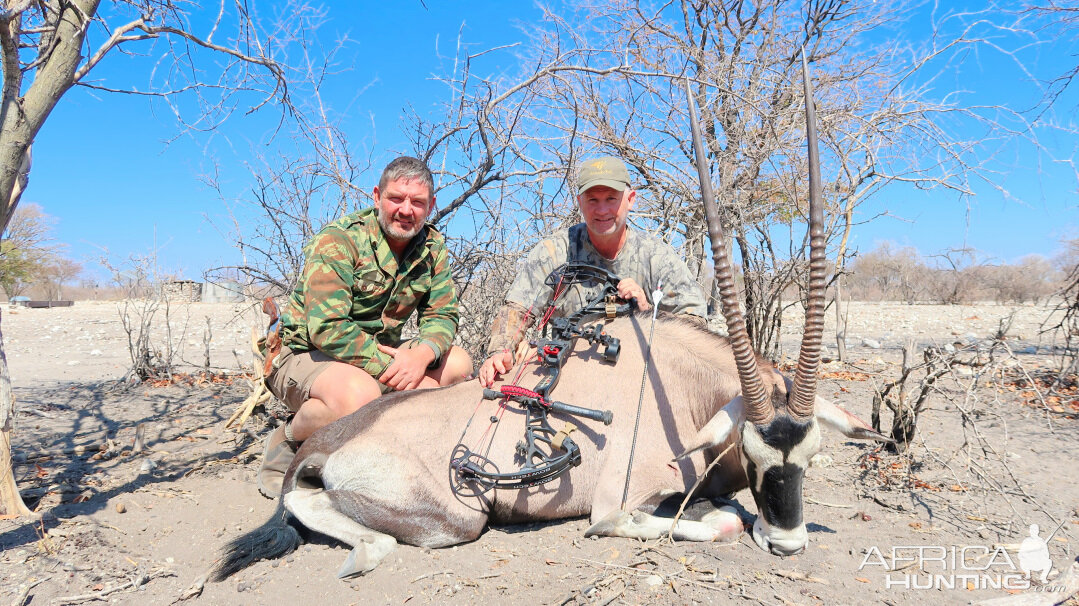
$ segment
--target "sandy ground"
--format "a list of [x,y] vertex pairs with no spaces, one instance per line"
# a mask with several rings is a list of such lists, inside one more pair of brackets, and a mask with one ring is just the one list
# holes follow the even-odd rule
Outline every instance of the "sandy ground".
[[[1076,396],[1043,400],[1017,379],[1051,363],[1052,344],[1037,332],[1047,310],[1037,307],[854,304],[849,328],[850,364],[827,364],[822,394],[868,420],[873,386],[897,377],[901,344],[910,337],[922,345],[978,342],[997,331],[1001,319],[1015,313],[1006,343],[1016,354],[982,375],[976,390],[968,387],[979,371],[964,370],[945,376],[922,418],[919,434],[908,456],[900,456],[824,431],[825,450],[833,464],[810,470],[804,487],[810,543],[804,554],[784,559],[762,553],[746,535],[731,545],[584,539],[585,519],[488,529],[476,542],[436,551],[402,545],[371,574],[343,582],[333,576],[349,550],[333,540],[318,537],[282,560],[256,564],[224,582],[191,591],[227,539],[263,523],[276,505],[258,495],[254,480],[269,419],[265,415],[248,422],[246,432],[223,431],[222,424],[249,389],[242,378],[157,387],[119,381],[131,365],[117,303],[78,303],[73,309],[3,310],[3,335],[19,409],[14,441],[17,482],[39,519],[0,520],[0,603],[67,604],[103,601],[119,604],[170,604],[185,598],[191,604],[286,604],[318,601],[333,604],[521,603],[554,604],[750,603],[771,604],[959,604],[1008,594],[1002,589],[982,587],[1012,572],[994,546],[1010,544],[1011,561],[1031,522],[1039,525],[1057,571],[1075,559],[1079,537],[1079,486],[1074,468],[1079,452]],[[208,341],[212,370],[237,372],[249,359],[249,330],[260,320],[250,306],[194,303],[169,307],[174,356],[189,373],[204,365]],[[912,554],[966,549],[974,580],[955,579],[956,566],[932,561],[911,564]],[[799,326],[792,316],[784,326],[784,348],[793,352]],[[163,344],[167,338],[161,309],[154,321],[153,342]],[[754,515],[753,499],[744,491],[734,499]],[[147,449],[132,453],[137,429]],[[938,575],[935,589],[918,589]]]

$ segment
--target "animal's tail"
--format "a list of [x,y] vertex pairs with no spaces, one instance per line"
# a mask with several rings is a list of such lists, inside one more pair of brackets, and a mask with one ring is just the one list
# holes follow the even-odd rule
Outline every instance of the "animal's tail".
[[295,550],[303,542],[297,529],[293,525],[295,521],[284,508],[283,501],[279,499],[276,511],[268,520],[259,527],[232,540],[223,548],[222,555],[211,571],[210,579],[216,582],[222,581],[259,560],[279,558]]

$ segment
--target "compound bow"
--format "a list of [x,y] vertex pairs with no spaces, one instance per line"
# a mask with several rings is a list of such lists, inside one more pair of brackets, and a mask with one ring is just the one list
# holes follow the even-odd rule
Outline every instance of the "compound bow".
[[[459,442],[450,458],[451,487],[459,496],[480,496],[494,488],[517,489],[538,485],[554,480],[581,462],[580,449],[568,434],[574,429],[556,431],[548,422],[548,414],[552,411],[586,418],[610,425],[613,420],[613,412],[576,406],[551,400],[550,394],[557,384],[561,370],[579,338],[604,347],[604,359],[612,364],[616,363],[620,352],[620,340],[603,333],[603,322],[585,327],[584,323],[602,317],[609,319],[632,312],[633,302],[619,302],[617,295],[618,278],[598,266],[575,262],[563,264],[548,276],[545,283],[557,293],[561,287],[576,283],[598,282],[604,285],[602,291],[581,309],[566,318],[557,318],[543,326],[543,337],[532,341],[544,375],[533,390],[513,385],[503,385],[499,391],[484,389],[484,398],[512,401],[522,406],[526,415],[525,437],[517,444],[515,461],[521,465],[518,471],[502,473],[491,460]],[[491,422],[496,423],[499,417],[491,416]]]

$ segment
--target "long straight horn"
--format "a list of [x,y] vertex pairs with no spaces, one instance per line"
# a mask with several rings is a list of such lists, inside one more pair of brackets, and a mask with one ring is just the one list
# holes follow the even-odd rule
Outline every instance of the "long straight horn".
[[685,83],[696,163],[713,256],[715,278],[719,287],[722,310],[727,322],[729,337],[739,374],[747,420],[756,424],[767,424],[774,417],[774,409],[768,399],[756,362],[756,358],[750,342],[738,300],[730,258],[727,252],[726,239],[717,215],[695,102],[687,79]]
[[793,387],[788,403],[788,413],[795,417],[808,418],[813,415],[816,390],[817,372],[820,363],[824,318],[825,284],[826,265],[820,169],[816,123],[815,105],[808,66],[803,48],[802,57],[802,67],[806,112],[809,165],[809,224],[810,250],[806,321]]

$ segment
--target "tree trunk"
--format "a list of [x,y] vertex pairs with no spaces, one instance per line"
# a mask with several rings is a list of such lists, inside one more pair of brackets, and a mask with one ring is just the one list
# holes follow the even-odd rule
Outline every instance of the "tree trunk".
[[837,360],[842,363],[847,361],[846,350],[846,317],[842,295],[842,275],[836,277],[835,286],[835,296],[836,332]]
[[9,517],[17,517],[31,514],[30,510],[24,504],[15,482],[13,470],[10,444],[14,417],[14,399],[3,344],[2,330],[0,332],[0,518]]

